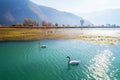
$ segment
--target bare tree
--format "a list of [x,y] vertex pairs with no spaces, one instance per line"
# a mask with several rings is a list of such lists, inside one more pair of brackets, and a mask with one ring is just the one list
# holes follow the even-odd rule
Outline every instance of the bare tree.
[[56,23],[55,26],[58,26],[58,23]]
[[30,19],[26,18],[25,17],[23,25],[24,24],[26,26],[30,25],[29,24],[29,20]]
[[47,26],[47,24],[46,20],[42,20],[42,26]]
[[52,23],[50,22],[47,23],[48,26],[52,26]]
[[37,21],[33,20],[32,23],[32,25],[37,26],[39,26],[39,23]]
[[33,20],[29,18],[25,18],[24,21],[24,25],[27,26],[31,26],[29,25],[35,26],[39,26],[39,23],[35,20]]
[[62,24],[63,27],[66,25]]
[[84,20],[82,18],[80,21],[81,26],[85,25],[84,24]]

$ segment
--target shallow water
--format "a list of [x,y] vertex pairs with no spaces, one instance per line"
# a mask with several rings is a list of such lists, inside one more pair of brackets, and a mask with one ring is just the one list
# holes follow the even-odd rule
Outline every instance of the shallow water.
[[[29,41],[9,42],[0,42],[0,80],[120,80],[120,43],[119,43],[115,45],[102,45],[84,42],[85,41],[75,40],[66,40],[48,39],[42,39],[44,40],[36,41]],[[68,55],[72,58],[70,59],[80,60],[80,64],[75,66],[68,65],[68,59],[65,57]],[[39,47],[42,45],[47,45],[47,48],[43,48]]]

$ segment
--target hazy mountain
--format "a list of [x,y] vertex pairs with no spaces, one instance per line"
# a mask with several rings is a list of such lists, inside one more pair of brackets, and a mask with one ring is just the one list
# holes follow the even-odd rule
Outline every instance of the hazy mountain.
[[[80,25],[80,21],[82,18],[71,13],[59,11],[55,9],[43,6],[37,5],[28,0],[0,0],[0,24],[8,24],[23,23],[24,18],[31,18],[38,21],[40,24],[41,22],[41,20],[46,19],[44,20],[49,21],[53,23],[57,23],[63,25],[61,24],[68,25]],[[92,24],[89,21],[85,20],[85,25],[87,25]]]
[[100,25],[105,24],[103,25],[110,24],[115,24],[120,25],[120,17],[119,19],[120,15],[120,9],[109,9],[107,10],[96,12],[85,14],[81,14],[82,16],[88,20],[89,20],[94,24]]

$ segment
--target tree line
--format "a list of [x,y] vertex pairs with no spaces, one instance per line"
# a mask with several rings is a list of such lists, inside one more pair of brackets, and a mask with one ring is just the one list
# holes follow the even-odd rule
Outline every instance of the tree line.
[[39,26],[39,25],[38,21],[28,18],[25,18],[23,24],[25,26]]
[[[24,18],[23,24],[16,23],[16,24],[12,26],[40,26],[39,22],[36,20],[34,20],[30,18]],[[48,27],[53,26],[59,26],[59,24],[58,23],[54,23],[54,24],[51,22],[49,22],[44,19],[41,21],[41,26],[50,26]],[[80,21],[80,25],[83,26],[84,24],[84,20],[82,18]],[[63,23],[62,26],[65,26]],[[70,24],[66,25],[69,26],[69,25]]]
[[[54,23],[54,24],[51,22],[46,21],[45,19],[41,20],[41,25],[39,23],[37,20],[34,20],[30,18],[24,18],[24,19],[22,24],[17,23],[12,25],[13,26],[37,26],[35,27],[39,26],[50,26],[48,27],[53,26],[59,26],[59,24],[58,23]],[[80,26],[84,26],[84,22],[85,22],[82,18],[80,21]],[[63,26],[65,26],[64,24],[60,25]],[[71,26],[69,24],[67,25],[66,26]]]
[[[39,22],[36,20],[34,20],[30,18],[24,18],[23,24],[21,24],[17,23],[12,26],[40,26]],[[42,20],[41,23],[42,26],[58,26],[58,23],[53,24],[52,22],[47,22],[46,20]]]
[[[34,20],[30,18],[24,18],[23,23],[21,24],[17,23],[12,25],[13,26],[37,26],[35,27],[39,26],[50,26],[48,27],[53,26],[59,26],[59,24],[58,23],[54,23],[54,24],[51,22],[49,22],[44,19],[41,21],[41,25],[39,23],[37,20]],[[116,27],[120,27],[119,25],[113,24],[108,24],[104,25],[100,25],[98,26],[98,25],[95,27],[101,27],[99,26],[104,27],[102,28],[107,27],[114,27],[112,28]],[[84,22],[85,24],[85,20],[84,19],[80,19],[80,26],[78,26],[76,27],[85,26]],[[93,27],[96,25],[92,24],[87,26],[91,27],[89,26]],[[63,23],[61,26],[65,26]],[[70,24],[66,25],[68,27],[71,25],[68,25]],[[2,26],[4,25],[0,25],[0,27]]]

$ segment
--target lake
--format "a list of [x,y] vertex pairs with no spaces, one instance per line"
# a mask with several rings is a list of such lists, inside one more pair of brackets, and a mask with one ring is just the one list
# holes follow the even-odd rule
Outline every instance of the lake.
[[[0,80],[120,80],[120,43],[115,44],[117,45],[101,44],[91,43],[80,40],[76,40],[68,39],[64,40],[56,39],[41,39],[43,40],[33,41],[14,41],[4,42],[0,42]],[[80,60],[80,64],[79,65],[71,66],[73,65],[68,65],[68,59],[65,57],[69,55],[70,56],[72,60]],[[47,45],[47,48],[41,48],[41,45]]]
[[[119,80],[120,78],[120,50],[120,46],[119,42],[117,45],[102,45],[90,43],[79,40],[67,40],[47,39],[42,39],[44,40],[36,41],[26,41],[4,42],[0,42],[0,80]],[[80,60],[80,64],[75,66],[68,65],[68,59],[65,57],[69,55],[72,59]],[[43,48],[39,47],[42,45],[47,45],[47,48]]]

